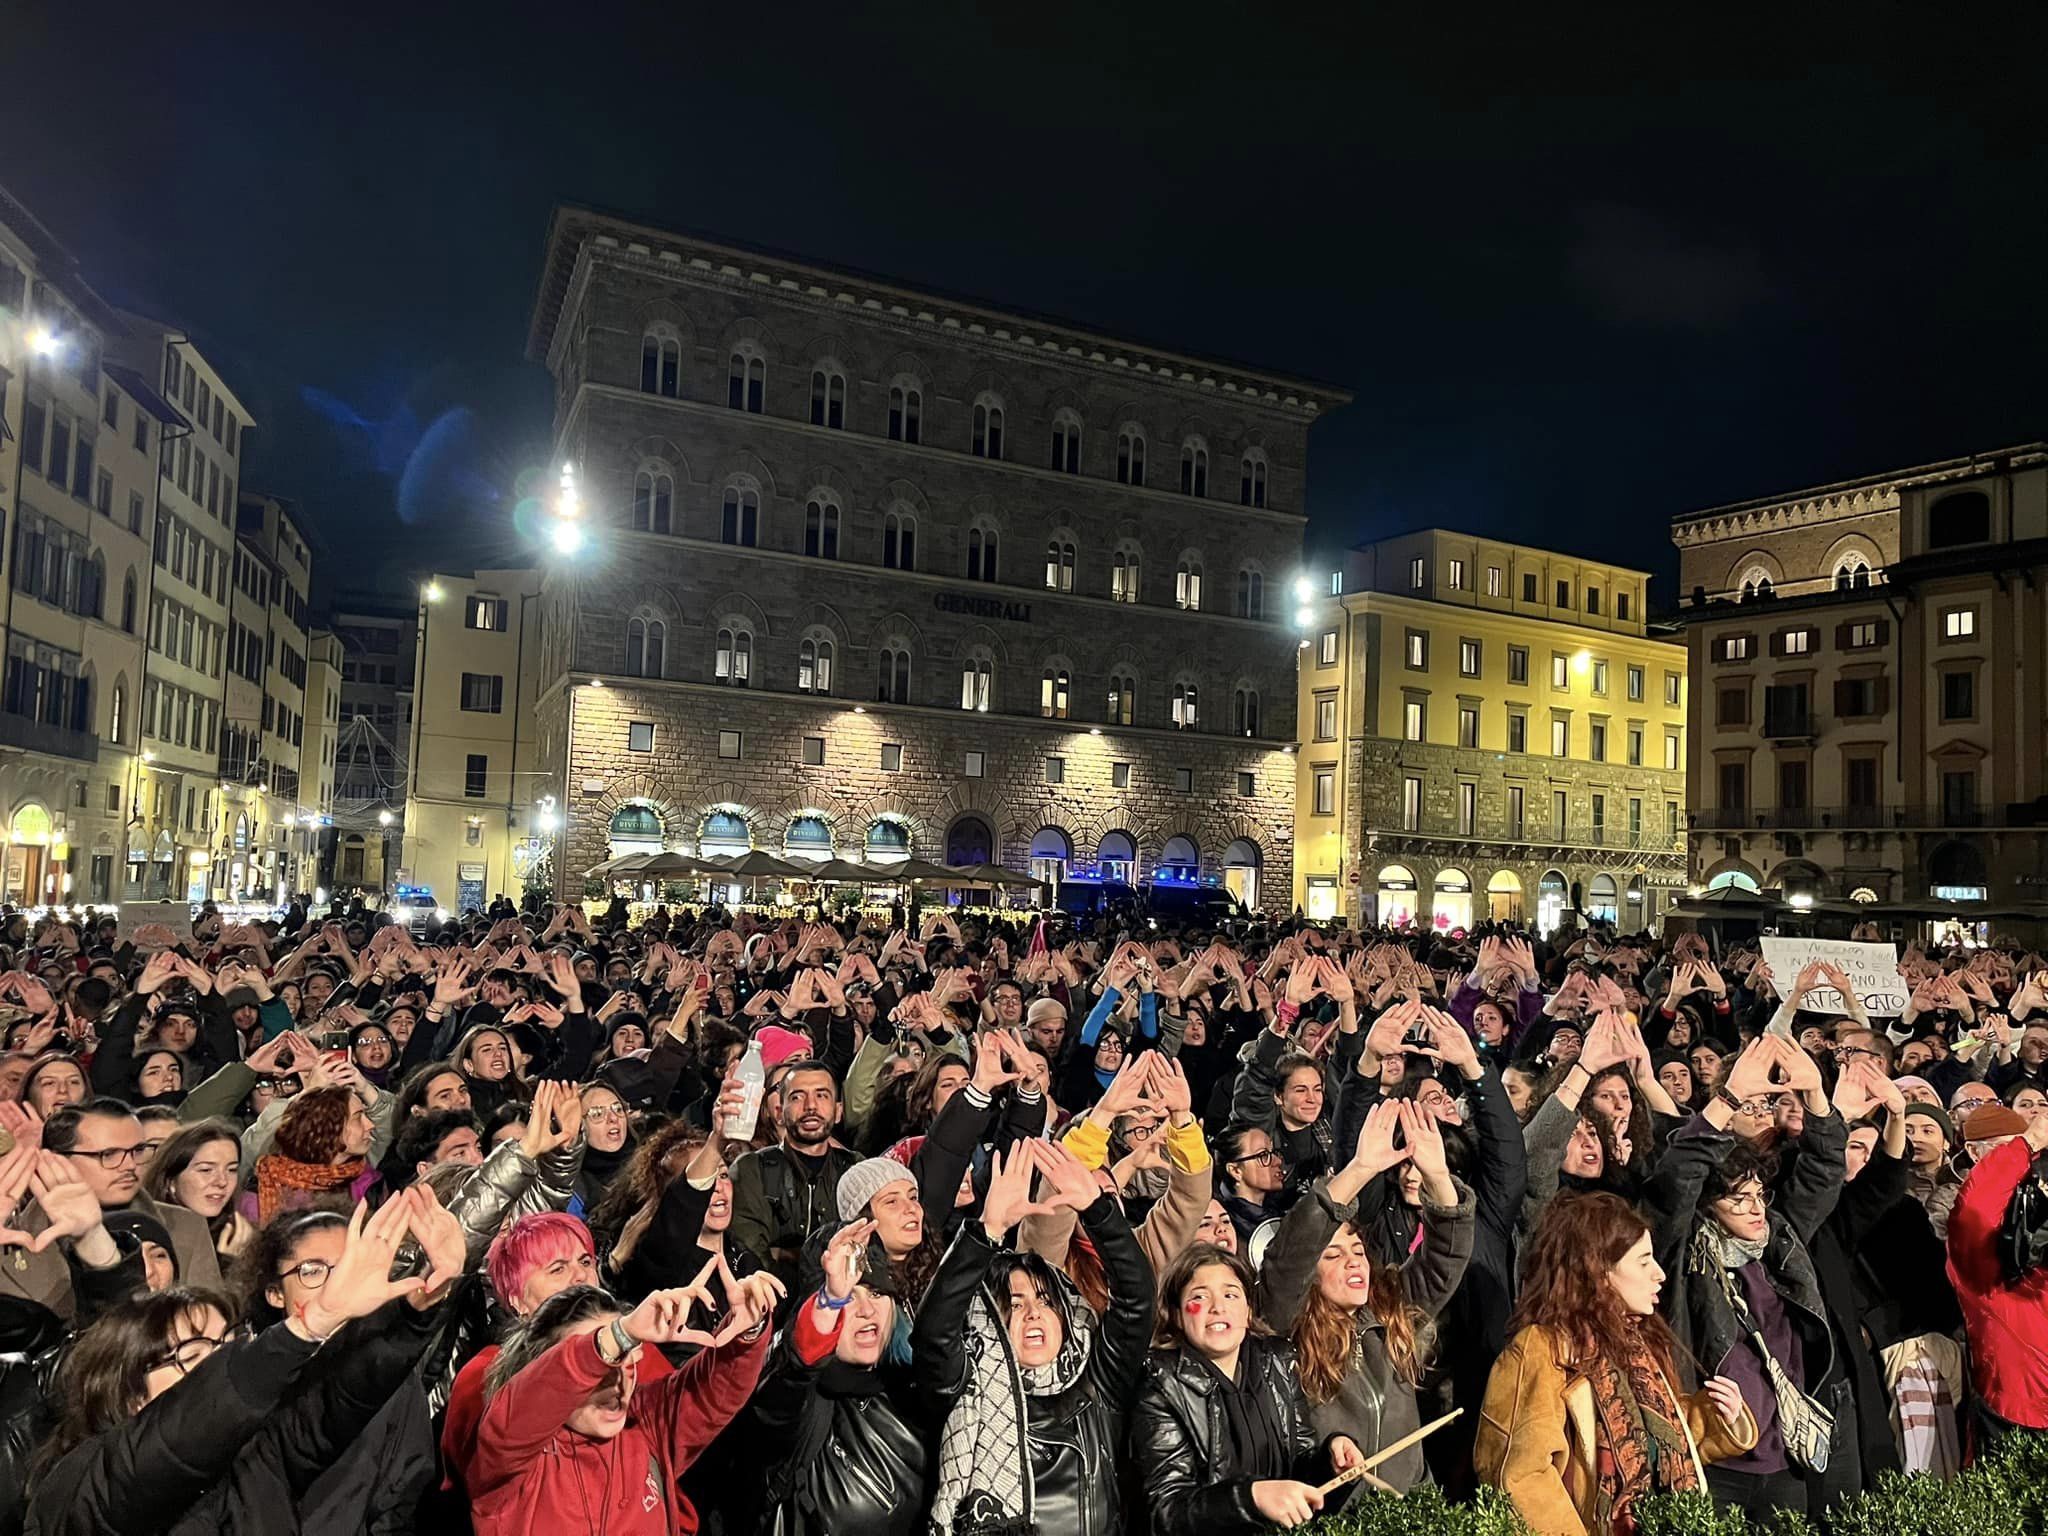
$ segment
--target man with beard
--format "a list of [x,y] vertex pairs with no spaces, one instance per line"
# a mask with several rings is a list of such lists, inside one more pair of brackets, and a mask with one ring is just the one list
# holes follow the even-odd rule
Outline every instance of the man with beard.
[[827,1067],[812,1060],[792,1064],[782,1081],[780,1124],[781,1144],[746,1153],[732,1165],[733,1197],[732,1238],[794,1290],[804,1243],[816,1230],[838,1219],[837,1188],[840,1177],[859,1161],[858,1155],[833,1140],[842,1112],[837,1081]]

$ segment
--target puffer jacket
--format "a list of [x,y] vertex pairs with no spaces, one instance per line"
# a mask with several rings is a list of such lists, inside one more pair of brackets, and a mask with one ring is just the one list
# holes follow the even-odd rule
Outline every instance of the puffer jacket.
[[[1110,1299],[1080,1379],[1064,1393],[1027,1397],[1027,1437],[1035,1526],[1050,1536],[1118,1536],[1122,1532],[1118,1467],[1126,1419],[1144,1370],[1154,1302],[1154,1279],[1130,1227],[1111,1197],[1103,1195],[1081,1213],[1081,1225],[1094,1245],[1107,1277]],[[951,1244],[924,1298],[914,1331],[913,1358],[920,1386],[941,1418],[965,1386],[970,1368],[965,1349],[966,1317],[974,1294],[983,1287],[999,1250],[978,1220],[964,1226]],[[951,1527],[950,1512],[935,1516]]]
[[[1237,1362],[1238,1389],[1262,1394],[1279,1429],[1285,1464],[1251,1467],[1235,1465],[1217,1373],[1179,1349],[1154,1352],[1133,1412],[1130,1450],[1139,1470],[1148,1509],[1148,1529],[1155,1536],[1252,1536],[1272,1529],[1252,1501],[1251,1488],[1256,1481],[1287,1478],[1319,1484],[1330,1475],[1327,1448],[1319,1439],[1300,1387],[1292,1348],[1276,1340],[1247,1335]],[[1337,1508],[1341,1500],[1331,1499],[1324,1512]]]
[[776,1525],[763,1517],[759,1526],[791,1536],[912,1536],[926,1527],[935,1474],[936,1427],[926,1423],[903,1371],[886,1363],[874,1368],[853,1367],[833,1358],[837,1335],[819,1331],[810,1297],[804,1297],[775,1345],[770,1364],[742,1419],[755,1465],[768,1468],[765,1496]]
[[[1335,1398],[1309,1407],[1313,1428],[1323,1436],[1345,1435],[1368,1453],[1421,1427],[1415,1387],[1400,1376],[1387,1354],[1383,1327],[1368,1306],[1358,1309],[1350,1367]],[[1284,1218],[1266,1254],[1260,1277],[1260,1313],[1282,1338],[1291,1334],[1315,1280],[1321,1253],[1342,1224],[1356,1220],[1357,1204],[1332,1201],[1326,1177]],[[1401,1269],[1405,1302],[1433,1321],[1458,1289],[1471,1256],[1475,1230],[1475,1195],[1458,1183],[1459,1204],[1447,1208],[1423,1203],[1422,1244]],[[1379,1467],[1376,1474],[1402,1492],[1429,1477],[1423,1448],[1417,1444]]]

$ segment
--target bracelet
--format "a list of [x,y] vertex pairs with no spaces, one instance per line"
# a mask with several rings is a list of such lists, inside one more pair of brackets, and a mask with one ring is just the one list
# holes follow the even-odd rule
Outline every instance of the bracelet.
[[818,1294],[816,1303],[820,1308],[830,1311],[837,1312],[848,1306],[854,1298],[852,1292],[842,1299],[834,1300],[822,1289]]
[[1714,1096],[1716,1100],[1725,1105],[1731,1110],[1739,1113],[1742,1108],[1742,1100],[1733,1095],[1726,1086],[1722,1085],[1716,1088]]

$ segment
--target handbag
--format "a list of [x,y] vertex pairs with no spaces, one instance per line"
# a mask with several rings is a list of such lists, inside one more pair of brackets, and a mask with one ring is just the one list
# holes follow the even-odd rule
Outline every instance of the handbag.
[[1834,1431],[1835,1415],[1791,1381],[1768,1347],[1731,1272],[1723,1271],[1724,1291],[1761,1358],[1777,1401],[1779,1430],[1789,1456],[1798,1466],[1818,1474],[1827,1471]]

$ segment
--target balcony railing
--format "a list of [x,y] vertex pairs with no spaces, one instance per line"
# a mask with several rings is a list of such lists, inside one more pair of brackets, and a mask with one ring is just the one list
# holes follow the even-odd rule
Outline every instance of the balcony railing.
[[2048,806],[2029,802],[1997,806],[1945,806],[1940,804],[1864,805],[1809,807],[1703,808],[1690,813],[1690,826],[1697,832],[1760,830],[1893,830],[1910,831],[1982,828],[2048,828]]
[[1781,739],[1814,736],[1818,728],[1814,717],[1809,711],[1779,710],[1770,710],[1765,713],[1761,733],[1767,738]]
[[1551,846],[1573,846],[1666,854],[1685,851],[1685,831],[1673,837],[1647,827],[1632,835],[1624,825],[1576,823],[1559,828],[1547,822],[1527,820],[1519,827],[1504,821],[1481,821],[1474,830],[1467,831],[1453,824],[1425,816],[1418,827],[1406,828],[1397,825],[1376,830],[1419,837],[1447,838],[1478,843],[1520,843]]
[[97,760],[99,744],[96,734],[48,723],[18,714],[0,712],[0,745],[89,763]]

